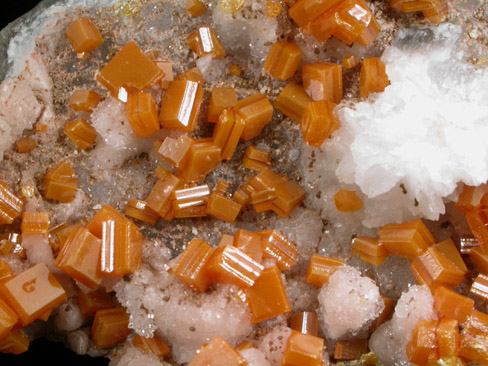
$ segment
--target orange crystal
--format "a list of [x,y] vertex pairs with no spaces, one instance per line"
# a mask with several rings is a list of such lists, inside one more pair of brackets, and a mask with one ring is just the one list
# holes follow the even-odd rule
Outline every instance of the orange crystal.
[[298,46],[290,42],[276,42],[271,47],[263,66],[264,72],[274,78],[281,80],[286,80],[292,77],[296,72],[301,59],[302,52]]
[[224,87],[215,87],[212,88],[209,106],[207,118],[207,122],[217,122],[221,113],[227,108],[233,108],[237,102],[237,95],[234,88]]
[[22,235],[31,234],[47,234],[49,229],[50,219],[49,221],[49,216],[47,213],[37,212],[24,212],[22,216],[21,229]]
[[485,275],[480,273],[473,282],[470,291],[471,294],[481,299],[485,302],[488,302],[488,276]]
[[183,73],[178,75],[174,80],[185,81],[191,81],[196,82],[202,85],[205,83],[205,79],[198,67],[195,67]]
[[238,248],[259,263],[263,262],[262,261],[263,255],[262,241],[261,237],[258,233],[254,233],[244,230],[240,229],[235,233],[234,237],[230,237],[232,241],[231,244]]
[[366,339],[357,339],[353,340],[339,340],[336,345],[334,353],[334,358],[337,360],[357,360],[366,352],[368,344]]
[[188,0],[185,5],[186,8],[188,12],[191,16],[195,18],[198,17],[204,13],[205,13],[206,9],[203,3],[199,0]]
[[302,333],[292,330],[291,334],[289,338],[283,355],[282,366],[319,366],[323,365],[324,339],[311,335]]
[[437,324],[437,320],[420,320],[412,333],[411,341],[407,344],[406,353],[410,362],[419,365],[427,365],[432,352],[435,352],[437,345],[436,332]]
[[275,18],[281,14],[282,10],[282,6],[280,2],[271,1],[267,1],[266,4],[266,16],[268,16],[270,18]]
[[311,285],[318,287],[322,287],[326,283],[327,283],[330,277],[335,271],[339,266],[345,265],[345,262],[341,260],[315,254],[311,258],[309,264],[306,274],[306,281]]
[[70,25],[66,32],[68,38],[74,51],[78,54],[80,54],[84,60],[85,54],[93,51],[103,43],[103,39],[99,31],[90,19],[86,18],[79,18]]
[[254,146],[250,145],[245,150],[243,160],[243,164],[246,168],[257,171],[260,171],[270,166],[271,160],[269,156],[269,152],[260,149]]
[[55,200],[64,203],[71,202],[75,195],[77,188],[78,182],[74,171],[70,165],[62,161],[60,164],[48,171],[44,178],[44,194],[45,198]]
[[205,292],[211,284],[211,279],[208,277],[205,269],[212,256],[214,249],[202,240],[192,239],[190,243],[187,247],[176,259],[176,264],[172,270],[175,276],[187,285],[193,290],[199,293]]
[[241,205],[233,200],[215,192],[210,195],[207,208],[207,213],[212,216],[218,219],[222,220],[226,222],[233,223],[236,219],[241,209]]
[[252,324],[256,324],[261,322],[290,312],[291,308],[280,273],[277,267],[273,266],[262,271],[261,275],[257,280],[254,286],[245,290],[246,300],[250,308],[252,315]]
[[0,341],[5,338],[12,329],[17,323],[19,318],[15,311],[3,300],[0,297]]
[[296,313],[291,316],[290,323],[290,328],[301,333],[314,336],[317,336],[318,332],[318,318],[316,314],[311,312],[299,312],[301,313]]
[[463,212],[475,212],[479,210],[481,202],[481,200],[488,191],[488,183],[485,183],[478,186],[473,186],[463,185],[463,189],[458,198],[458,200],[455,205],[457,209]]
[[360,256],[361,260],[368,263],[375,265],[382,264],[386,258],[388,254],[387,250],[380,244],[378,238],[358,237],[353,239],[352,253]]
[[114,307],[114,302],[109,294],[101,290],[86,293],[79,289],[78,294],[78,303],[80,311],[83,316],[91,316],[95,314],[99,310],[106,309]]
[[481,273],[488,275],[488,257],[480,247],[475,247],[473,248],[472,248],[469,254],[470,259],[476,266]]
[[434,245],[433,247],[440,252],[460,269],[463,273],[467,274],[468,270],[457,248],[452,239],[451,238],[445,240]]
[[474,310],[471,314],[461,333],[459,355],[470,361],[477,362],[484,365],[488,365],[488,315],[484,313]]
[[29,324],[64,301],[67,297],[66,293],[62,287],[44,263],[39,263],[5,282],[0,284],[0,292],[2,296],[17,313],[23,326]]
[[484,252],[488,252],[488,208],[481,208],[475,212],[466,212],[465,215],[466,220],[474,236],[477,240],[480,246]]
[[193,81],[181,80],[176,80],[171,82],[162,99],[160,113],[159,117],[160,123],[163,128],[185,132],[193,131],[195,128],[203,97],[203,90],[199,83]]
[[128,94],[140,90],[144,89],[157,82],[164,76],[163,72],[156,65],[139,47],[135,42],[129,41],[97,75],[97,80],[108,89],[114,98],[117,98],[126,103]]
[[28,138],[23,138],[17,141],[16,142],[16,147],[18,152],[21,153],[28,153],[32,151],[37,147],[37,143],[36,141],[32,139],[27,137]]
[[9,224],[13,222],[17,218],[21,215],[23,204],[22,200],[16,196],[7,184],[0,180],[0,224]]
[[129,324],[129,314],[126,313],[126,309],[122,307],[117,307],[115,308],[98,310],[95,315],[91,331],[93,341],[98,348],[109,348],[114,346],[117,344],[124,342],[130,333]]
[[160,177],[159,178],[146,200],[147,206],[158,214],[159,216],[164,217],[168,212],[171,206],[170,203],[170,197],[172,193],[180,183],[180,179],[168,172]]
[[0,259],[0,283],[5,281],[13,277],[13,273],[11,268],[9,264],[3,260]]
[[331,101],[337,104],[341,101],[343,95],[342,74],[342,69],[341,65],[322,62],[320,63],[307,64],[302,67],[302,74],[303,86],[307,93],[314,101],[323,100]]
[[203,181],[208,173],[215,169],[220,162],[221,156],[221,149],[215,144],[213,142],[202,139],[200,140],[196,140],[191,146],[188,153],[188,162],[185,168],[179,170],[178,173],[179,178],[186,182],[194,182]]
[[154,225],[159,217],[157,213],[148,206],[147,202],[140,200],[134,199],[130,199],[127,204],[124,211],[125,215],[144,222]]
[[273,108],[267,98],[261,94],[256,94],[238,101],[234,108],[237,113],[245,120],[245,127],[241,137],[244,141],[248,141],[260,135],[265,125],[271,121],[273,114]]
[[160,127],[156,106],[151,94],[147,92],[136,92],[128,96],[126,107],[126,114],[129,122],[136,137],[148,137],[152,135],[161,128]]
[[195,357],[189,364],[188,366],[244,366],[248,364],[243,357],[228,343],[224,339],[219,336],[217,336],[207,344],[200,348]]
[[374,93],[383,92],[390,83],[385,69],[385,65],[380,58],[375,57],[373,58],[368,58],[364,59],[361,66],[359,88],[359,93],[361,98],[366,98],[370,93]]
[[69,103],[70,106],[73,110],[78,112],[81,111],[92,113],[93,111],[101,101],[101,96],[97,93],[93,91],[82,89],[75,90],[70,98]]
[[217,37],[213,28],[209,27],[200,27],[189,35],[187,36],[186,40],[189,47],[200,57],[207,55],[212,55],[213,59],[218,59],[225,56],[225,51],[222,45]]
[[290,81],[286,86],[281,92],[275,100],[273,105],[276,109],[280,110],[287,116],[292,119],[296,122],[300,123],[303,115],[308,104],[312,99],[308,95],[303,87],[296,84]]
[[241,75],[242,71],[241,67],[235,63],[229,66],[229,70],[233,75],[237,77]]
[[350,54],[347,54],[342,60],[342,66],[347,70],[352,68],[358,65],[359,61],[354,55]]
[[261,237],[262,249],[264,258],[268,258],[275,259],[278,267],[281,270],[289,270],[297,260],[299,255],[298,249],[294,243],[290,241],[280,232],[276,230],[266,230],[257,232]]
[[320,147],[325,140],[331,136],[333,132],[339,128],[340,124],[339,120],[334,116],[333,111],[336,105],[332,102],[323,100],[313,101],[308,103],[303,114],[301,122],[301,128],[304,141],[311,146]]
[[92,234],[84,227],[78,227],[73,230],[69,236],[65,244],[56,258],[56,265],[73,278],[89,288],[93,289],[99,286],[103,278],[99,269],[101,242],[97,237]]
[[90,125],[88,124],[86,120],[82,118],[77,119],[66,123],[64,128],[64,132],[73,143],[80,149],[85,150],[93,145],[98,135],[97,131]]
[[334,199],[335,205],[338,210],[342,212],[353,212],[358,210],[363,207],[363,203],[360,197],[353,191],[341,189],[334,195]]
[[194,141],[192,138],[187,135],[182,135],[176,139],[170,137],[166,137],[162,143],[158,150],[158,154],[160,155],[167,161],[174,166],[178,168],[184,168],[187,162],[189,157],[188,153],[190,148]]
[[2,340],[0,342],[0,353],[8,353],[17,355],[26,352],[28,349],[30,341],[29,337],[23,332],[20,330],[14,330],[9,332],[7,336]]
[[443,318],[439,322],[436,331],[436,336],[438,345],[439,359],[449,358],[453,357],[457,357],[459,348],[459,322],[453,319]]
[[474,307],[474,300],[460,294],[443,286],[438,286],[434,295],[434,307],[441,316],[448,318],[457,320],[460,324],[466,322]]
[[221,113],[213,131],[213,141],[221,150],[221,158],[224,160],[230,160],[232,157],[245,127],[245,120],[231,109],[226,109]]
[[138,348],[143,350],[143,351],[152,353],[160,358],[164,358],[170,353],[170,349],[168,345],[156,335],[150,338],[143,337],[136,333],[132,341],[132,345]]

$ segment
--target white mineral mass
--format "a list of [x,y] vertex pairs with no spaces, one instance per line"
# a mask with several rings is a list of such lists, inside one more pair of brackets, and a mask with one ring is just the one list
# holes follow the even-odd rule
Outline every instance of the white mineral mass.
[[262,338],[259,344],[258,348],[265,356],[271,366],[281,366],[284,351],[292,330],[290,328],[282,326],[276,326]]
[[240,355],[245,358],[245,359],[248,363],[248,366],[271,366],[271,364],[267,361],[265,356],[263,352],[255,348],[250,348],[240,351],[239,350]]

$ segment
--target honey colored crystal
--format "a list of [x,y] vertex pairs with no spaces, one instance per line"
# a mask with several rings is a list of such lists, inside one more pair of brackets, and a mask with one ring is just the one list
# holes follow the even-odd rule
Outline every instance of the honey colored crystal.
[[267,98],[261,94],[256,94],[239,101],[234,108],[237,113],[245,120],[245,127],[241,137],[244,141],[248,141],[260,135],[265,125],[271,121],[273,114],[273,108]]
[[[19,318],[15,311],[3,300],[0,297],[0,342],[7,337],[7,336],[17,323]],[[0,281],[1,284],[4,281]]]
[[470,294],[471,294],[477,297],[485,302],[488,302],[488,276],[484,275],[485,274],[480,273],[475,279],[472,284],[470,290]]
[[263,66],[264,72],[274,78],[281,80],[286,80],[292,77],[296,72],[301,59],[302,52],[298,46],[290,42],[276,42],[271,47]]
[[67,30],[66,34],[75,52],[83,57],[83,55],[93,51],[103,43],[103,39],[99,31],[90,19],[86,18],[79,18],[71,24]]
[[383,246],[379,244],[379,240],[377,238],[357,237],[353,239],[352,253],[360,256],[363,261],[374,265],[378,265],[383,263],[386,258],[388,254],[387,250]]
[[22,200],[16,196],[7,184],[0,180],[0,224],[9,224],[13,222],[17,218],[21,215],[23,204]]
[[84,112],[92,113],[93,111],[101,101],[101,96],[97,93],[93,91],[89,90],[81,89],[76,89],[73,93],[69,100],[69,104],[72,109],[77,112],[83,111]]
[[47,234],[49,229],[50,219],[49,221],[49,216],[47,213],[39,212],[24,212],[22,216],[21,229],[22,235],[37,234]]
[[362,61],[361,69],[360,74],[359,89],[359,93],[361,98],[366,98],[370,93],[374,93],[383,92],[390,82],[386,73],[385,66],[380,58],[374,57],[376,58],[367,58]]
[[230,160],[232,157],[245,127],[245,121],[241,116],[230,109],[226,109],[221,114],[214,128],[213,135],[214,144],[221,148],[221,156],[222,160]]
[[316,337],[318,334],[318,330],[319,324],[317,315],[314,313],[305,311],[305,312],[296,313],[291,316],[290,323],[290,328],[294,330],[303,334],[311,335]]
[[30,341],[29,337],[19,329],[17,330],[12,330],[4,339],[0,341],[0,353],[8,353],[18,355],[23,353],[27,351],[29,346]]
[[260,149],[254,146],[250,145],[245,149],[245,153],[243,159],[243,164],[246,168],[257,171],[260,171],[270,166],[271,162],[269,155],[269,152]]
[[457,320],[460,323],[465,323],[473,310],[474,306],[474,301],[469,298],[443,286],[439,286],[435,291],[434,296],[434,307],[439,314],[444,317]]
[[363,203],[360,197],[353,191],[341,189],[334,195],[334,199],[335,205],[338,211],[345,212],[353,212],[358,210],[363,207]]
[[183,73],[178,75],[174,80],[177,81],[189,81],[196,82],[202,85],[204,84],[206,80],[201,72],[198,68],[199,67],[195,67]]
[[170,137],[166,137],[162,143],[158,150],[158,154],[162,156],[164,159],[177,168],[183,168],[185,167],[189,157],[188,153],[190,148],[194,141],[190,136],[186,135],[182,135],[176,139]]
[[207,209],[207,213],[212,216],[223,221],[231,223],[235,222],[236,219],[241,209],[241,205],[233,200],[222,195],[217,193],[212,193],[209,199]]
[[283,355],[282,366],[319,366],[323,365],[324,339],[311,335],[305,334],[292,330],[291,334],[289,338]]
[[99,310],[113,308],[114,306],[114,302],[109,294],[101,290],[94,291],[86,293],[80,289],[78,292],[78,303],[80,311],[83,316],[91,316],[95,314]]
[[146,92],[136,92],[129,95],[127,100],[126,109],[126,116],[136,137],[148,137],[152,135],[161,128],[160,127],[156,105],[150,93]]
[[259,234],[240,229],[235,233],[234,237],[230,237],[232,241],[230,244],[241,250],[256,261],[256,262],[261,263],[263,258],[262,238]]
[[91,330],[92,339],[97,348],[109,348],[125,341],[130,333],[129,324],[129,314],[126,313],[126,309],[122,307],[117,307],[115,308],[98,310],[95,315]]
[[315,254],[311,258],[309,264],[306,274],[306,280],[308,284],[318,287],[322,287],[324,284],[328,282],[330,277],[335,271],[339,266],[345,265],[345,262],[341,260]]
[[17,141],[16,142],[16,147],[18,152],[21,153],[28,153],[34,150],[37,146],[37,142],[31,138],[27,137],[28,138],[23,138]]
[[147,223],[151,225],[155,224],[159,217],[157,213],[148,206],[147,202],[140,200],[134,199],[130,199],[127,204],[124,211],[125,215],[130,217]]
[[159,358],[163,358],[170,354],[170,349],[168,345],[156,335],[150,338],[143,337],[136,333],[132,341],[133,346],[142,350],[146,352],[150,352]]
[[186,40],[189,47],[200,57],[207,55],[212,55],[213,58],[216,59],[222,58],[226,54],[224,49],[222,45],[217,37],[213,28],[209,27],[200,27],[189,35],[187,36]]
[[188,162],[186,166],[178,171],[178,177],[187,182],[194,182],[203,181],[208,173],[215,169],[221,160],[221,150],[217,145],[210,141],[208,141],[201,139],[203,140],[196,140],[191,146],[188,153]]
[[64,132],[73,143],[79,148],[83,150],[87,149],[93,145],[98,135],[97,131],[83,118],[78,118],[78,119],[71,121],[66,124],[64,128]]
[[207,344],[201,347],[192,361],[190,362],[188,366],[219,366],[223,365],[228,366],[245,366],[248,364],[245,360],[232,346],[219,336],[217,336]]
[[44,263],[39,263],[5,282],[0,284],[0,292],[2,296],[8,303],[15,310],[19,316],[22,326],[29,324],[51,309],[57,306],[67,298],[66,292],[52,274]]
[[333,111],[335,107],[334,103],[329,101],[322,100],[318,101],[312,101],[308,103],[303,114],[301,122],[301,128],[304,140],[309,146],[320,147],[326,139],[330,137],[334,131],[335,131],[339,128],[340,124],[339,120],[334,116]]
[[280,2],[276,1],[267,1],[266,4],[266,10],[265,12],[267,17],[271,18],[275,18],[281,14],[283,8]]
[[276,230],[267,230],[256,232],[261,236],[261,240],[264,258],[270,258],[276,260],[277,267],[281,270],[289,270],[298,259],[299,254],[297,246],[286,238],[282,233]]
[[354,340],[339,340],[336,345],[334,352],[334,358],[337,360],[359,360],[362,355],[367,351],[368,346],[367,339],[356,339]]
[[420,320],[417,324],[412,334],[412,337],[406,348],[407,356],[410,362],[419,365],[427,365],[432,353],[436,351],[437,345],[436,336],[437,320]]
[[350,54],[347,54],[342,60],[342,66],[347,70],[352,68],[358,65],[359,61],[354,55]]
[[217,122],[221,113],[222,113],[224,109],[234,107],[237,102],[237,95],[234,88],[224,87],[213,87],[211,93],[210,102],[207,117],[207,122]]
[[471,231],[480,246],[484,252],[488,252],[488,208],[481,208],[474,212],[466,212],[465,215],[466,220]]
[[161,176],[156,183],[148,196],[146,200],[147,206],[159,215],[159,216],[164,217],[168,212],[171,206],[170,203],[170,197],[172,193],[180,183],[180,179],[168,172],[168,173]]
[[471,261],[472,262],[476,265],[477,269],[482,273],[486,275],[488,275],[488,257],[480,247],[473,247],[469,253],[469,257]]
[[195,18],[198,17],[204,13],[205,13],[206,9],[203,3],[199,0],[188,0],[185,5],[186,8],[188,12],[191,16]]
[[76,193],[78,182],[74,171],[70,165],[62,161],[60,164],[48,171],[44,177],[44,194],[45,198],[55,200],[64,203],[72,202]]
[[296,84],[292,82],[288,83],[275,100],[273,106],[277,109],[281,111],[288,117],[299,123],[301,122],[303,115],[308,104],[312,99],[308,95],[303,87]]
[[185,132],[192,132],[195,128],[203,97],[203,90],[199,83],[193,81],[181,80],[172,81],[162,98],[159,119],[160,123],[163,128]]
[[11,268],[9,264],[5,261],[0,259],[0,283],[4,282],[14,276]]
[[454,319],[443,318],[439,320],[436,331],[436,335],[438,346],[439,359],[447,359],[458,356],[459,348],[459,323]]
[[314,101],[321,100],[325,100],[333,102],[337,105],[341,100],[343,95],[342,74],[342,69],[341,65],[322,62],[320,63],[307,64],[302,67],[302,74],[303,86],[307,93]]
[[471,314],[461,333],[459,355],[467,360],[479,363],[483,365],[488,365],[488,315],[484,313],[474,310]]

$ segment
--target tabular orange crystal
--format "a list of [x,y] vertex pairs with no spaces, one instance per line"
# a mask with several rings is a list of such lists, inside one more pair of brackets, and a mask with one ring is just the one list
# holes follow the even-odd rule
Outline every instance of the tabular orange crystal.
[[373,322],[369,330],[370,333],[373,333],[378,327],[389,319],[393,311],[395,303],[395,301],[391,298],[385,296],[381,296],[383,302],[385,306],[383,310],[380,314]]
[[19,316],[21,324],[24,326],[32,322],[51,309],[55,307],[65,300],[67,296],[63,288],[52,274],[44,263],[39,263],[0,285],[0,292],[9,305],[16,311]]
[[248,364],[243,357],[228,343],[224,339],[219,336],[217,336],[207,344],[200,348],[194,359],[190,362],[188,366],[219,366],[223,365],[228,366],[244,366]]
[[209,27],[200,27],[189,35],[187,36],[186,40],[189,47],[200,57],[207,55],[212,55],[213,59],[218,59],[225,56],[225,51],[222,45],[217,37],[213,28]]
[[251,324],[256,324],[261,322],[290,312],[291,308],[278,268],[275,266],[263,270],[253,287],[246,289],[246,300],[251,310],[252,316]]
[[303,86],[307,93],[314,101],[321,100],[327,100],[338,104],[342,98],[343,94],[342,77],[342,69],[341,65],[330,63],[314,63],[305,65],[302,68],[302,74]]
[[75,111],[82,111],[92,113],[93,111],[101,101],[101,96],[97,93],[93,91],[81,89],[77,89],[79,90],[75,90],[70,98],[69,103],[70,107]]
[[139,47],[135,42],[129,41],[112,59],[100,72],[97,76],[97,80],[109,90],[113,97],[126,102],[128,94],[140,90],[144,89],[157,82],[164,76],[163,72],[157,66]]
[[470,260],[477,266],[478,270],[484,274],[488,275],[488,257],[480,247],[475,247],[470,250],[469,256]]
[[302,56],[302,52],[298,46],[290,42],[277,42],[272,45],[267,57],[263,65],[264,72],[274,78],[281,80],[286,80],[292,77],[296,72]]
[[19,318],[15,311],[3,300],[0,297],[0,340],[4,339],[12,329],[16,325]]
[[436,351],[437,345],[436,332],[437,324],[437,320],[420,320],[413,332],[411,341],[408,343],[406,348],[407,356],[410,362],[419,365],[427,365],[432,353]]
[[185,132],[193,131],[195,128],[203,97],[203,90],[199,83],[192,81],[178,80],[171,82],[162,99],[160,113],[159,117],[160,123],[163,128]]
[[461,333],[459,355],[470,361],[477,362],[484,365],[488,365],[488,315],[478,311],[474,310]]
[[[218,247],[224,247],[228,245],[234,245],[234,236],[226,234],[223,234],[219,242]],[[244,250],[244,252],[246,252],[249,256],[249,253]],[[260,237],[259,239],[259,246],[260,244]]]
[[342,65],[346,70],[355,67],[359,62],[359,61],[354,55],[350,54],[347,54],[342,60]]
[[488,209],[486,208],[480,209],[475,212],[466,212],[465,215],[466,220],[474,236],[477,240],[479,245],[483,250],[484,252],[488,252]]
[[316,314],[311,312],[299,312],[301,313],[296,313],[291,316],[290,323],[290,328],[298,332],[314,336],[317,336],[318,332],[318,318]]
[[85,316],[91,316],[95,314],[99,310],[113,308],[114,306],[114,302],[109,294],[101,290],[86,293],[79,289],[78,294],[78,303],[81,313]]
[[13,222],[17,218],[21,215],[23,204],[22,200],[16,196],[7,184],[0,180],[0,224],[9,224]]
[[160,155],[167,161],[174,166],[178,168],[184,168],[187,162],[189,157],[188,153],[190,148],[194,141],[192,138],[187,135],[182,135],[176,139],[170,137],[166,137],[162,143],[158,150],[158,154]]
[[146,200],[147,206],[158,214],[159,216],[164,217],[168,212],[171,206],[170,203],[170,198],[171,194],[176,188],[180,184],[180,179],[168,172],[168,173],[161,176],[156,183],[153,188]]
[[337,210],[344,212],[353,212],[358,210],[363,207],[363,203],[360,197],[358,197],[355,191],[352,191],[341,189],[334,196],[334,200]]
[[471,294],[481,299],[485,302],[488,302],[488,276],[485,275],[480,273],[473,282],[470,291]]
[[457,209],[463,212],[476,212],[480,208],[481,200],[486,193],[488,193],[488,184],[486,183],[478,186],[473,186],[463,185],[463,189],[458,198],[458,200],[455,205]]
[[22,235],[18,233],[5,233],[0,235],[0,255],[9,255],[14,254],[18,255],[21,259],[26,259],[26,255],[25,250],[22,246]]
[[11,268],[9,264],[3,260],[0,259],[0,282],[4,282],[9,279],[13,277],[13,273]]
[[266,16],[270,18],[275,18],[281,14],[282,10],[282,6],[280,2],[268,1],[266,3]]
[[62,162],[47,173],[44,178],[44,194],[45,198],[54,200],[65,203],[72,201],[76,193],[78,181],[73,170],[69,164]]
[[260,135],[264,126],[271,121],[273,114],[273,108],[267,98],[261,94],[256,94],[239,101],[234,108],[237,113],[244,119],[246,125],[241,137],[244,141],[248,141]]
[[242,229],[237,231],[232,239],[232,243],[231,244],[238,248],[259,263],[263,262],[262,261],[263,255],[262,241],[261,236],[257,233],[253,233]]
[[449,358],[453,357],[457,357],[459,349],[459,325],[457,321],[453,319],[443,318],[439,321],[436,331],[436,336],[438,345],[439,359]]
[[391,255],[397,255],[412,259],[422,254],[427,248],[435,243],[435,239],[421,220],[416,220],[408,223],[396,224],[389,224],[380,228],[380,234],[379,241],[387,250]]
[[289,338],[283,355],[282,366],[319,366],[323,365],[323,360],[324,340],[315,336],[304,334],[293,330]]
[[73,143],[80,149],[85,150],[93,145],[98,135],[97,131],[83,118],[78,119],[74,120],[67,123],[64,128],[64,132]]
[[237,95],[234,88],[222,87],[214,87],[211,92],[210,102],[208,111],[207,120],[209,122],[217,122],[221,113],[227,108],[233,108],[237,102]]
[[30,234],[47,234],[49,229],[49,224],[50,222],[48,213],[34,212],[24,212],[22,218],[21,227],[21,231],[23,235]]
[[185,5],[186,8],[188,12],[191,16],[195,18],[198,17],[204,13],[205,13],[206,9],[203,3],[199,0],[188,0]]
[[340,124],[339,120],[334,116],[333,111],[336,105],[332,102],[323,100],[318,101],[311,101],[306,107],[301,120],[301,128],[304,140],[309,146],[320,147],[325,140],[331,136],[333,132],[339,128]]
[[280,110],[287,116],[292,119],[296,122],[300,123],[303,115],[308,104],[312,99],[308,95],[303,87],[296,84],[290,81],[278,96],[275,100],[273,105],[276,109]]
[[208,202],[207,211],[208,214],[216,218],[226,222],[233,223],[236,219],[241,209],[241,205],[233,200],[215,192],[211,194]]
[[359,88],[360,97],[365,98],[371,93],[383,92],[390,83],[385,69],[385,65],[380,58],[374,57],[376,58],[368,58],[364,59],[361,66]]
[[214,170],[221,160],[221,150],[217,145],[210,141],[208,141],[201,139],[203,140],[196,140],[191,146],[188,153],[188,162],[186,166],[178,171],[179,178],[186,182],[196,182],[204,180],[207,174]]
[[32,139],[27,137],[28,138],[23,138],[17,141],[16,142],[16,147],[18,152],[21,153],[28,153],[32,151],[37,147],[37,143],[36,141]]
[[345,262],[341,260],[315,254],[311,258],[309,264],[306,274],[306,280],[309,284],[317,287],[321,287],[328,282],[330,277],[335,271],[339,266],[345,265]]
[[362,354],[366,353],[367,347],[367,339],[356,339],[354,340],[339,340],[335,347],[334,356],[335,360],[359,360]]
[[195,67],[183,73],[178,75],[175,79],[177,81],[191,81],[196,82],[202,85],[204,84],[206,80],[201,72],[198,68],[199,67]]
[[257,279],[261,274],[263,270],[263,266],[238,248],[231,246],[227,246],[216,249],[206,267],[207,275],[214,281],[220,283],[225,283],[235,285],[241,287],[250,287],[254,285]]
[[175,267],[172,270],[175,276],[187,285],[193,290],[199,293],[205,292],[211,284],[211,279],[207,276],[206,269],[207,264],[211,258],[214,251],[205,241],[193,239],[184,251],[177,258]]
[[129,122],[136,137],[148,137],[152,135],[161,128],[160,127],[156,106],[151,94],[147,92],[136,92],[128,96],[126,108],[126,114]]
[[164,73],[164,75],[160,82],[161,82],[161,87],[166,90],[169,85],[174,79],[172,65],[171,61],[156,61],[156,64],[160,70]]
[[241,208],[245,208],[251,203],[252,197],[252,191],[254,191],[254,189],[247,184],[245,184],[245,185],[239,188],[234,192],[233,197],[234,201],[238,203],[243,207]]
[[243,159],[243,164],[246,168],[257,171],[260,171],[270,166],[271,160],[269,156],[269,152],[260,149],[251,145],[246,148],[245,153]]
[[78,227],[72,231],[56,259],[56,265],[73,278],[89,288],[93,289],[99,286],[103,278],[99,269],[101,242],[97,237],[92,234],[84,227]]
[[432,0],[429,7],[421,11],[425,18],[432,24],[439,24],[445,15],[447,15],[449,7],[446,1],[440,0]]
[[28,336],[20,330],[14,330],[9,332],[7,336],[2,340],[0,342],[0,353],[8,353],[17,355],[26,352],[28,349],[30,341]]
[[352,253],[360,256],[361,260],[374,265],[378,265],[384,262],[388,254],[387,250],[383,246],[379,244],[378,238],[357,237],[353,239]]
[[132,344],[136,347],[146,352],[150,352],[157,356],[157,357],[162,358],[166,357],[170,352],[169,346],[156,335],[151,338],[147,338],[136,334],[132,340]]
[[66,34],[75,52],[80,55],[82,59],[86,58],[86,54],[93,51],[103,43],[103,39],[99,31],[90,19],[86,18],[80,18],[73,22],[67,30]]
[[185,188],[175,190],[172,194],[172,205],[175,210],[204,205],[208,202],[208,199],[210,194],[210,190],[207,184]]
[[261,240],[263,251],[263,258],[271,258],[276,260],[277,266],[280,270],[288,270],[291,268],[298,258],[298,249],[294,243],[290,241],[282,234],[276,230],[268,230],[256,232],[261,236]]
[[126,313],[126,309],[122,307],[117,307],[115,308],[98,310],[95,315],[93,324],[91,330],[93,343],[99,348],[107,348],[115,346],[116,344],[124,342],[130,333],[129,324],[129,314]]
[[433,247],[440,252],[460,269],[463,273],[467,274],[468,270],[457,248],[452,239],[451,238],[445,240],[434,245]]
[[221,150],[221,158],[224,160],[230,160],[232,157],[241,136],[245,127],[245,120],[231,109],[225,109],[220,115],[213,131],[213,141]]
[[145,201],[134,199],[130,199],[125,207],[124,214],[135,219],[154,225],[159,217],[157,213],[149,207]]
[[438,24],[446,13],[447,13],[448,7],[447,3],[443,0],[392,0],[391,2],[393,7],[400,11],[404,13],[408,13],[413,12],[422,11],[424,16],[430,23],[434,24]]
[[252,342],[248,341],[244,341],[235,347],[236,350],[240,352],[240,351],[252,348],[254,348],[254,344]]
[[458,293],[443,286],[438,286],[434,295],[434,306],[438,313],[444,317],[457,320],[460,324],[466,322],[474,307],[474,301],[471,299]]

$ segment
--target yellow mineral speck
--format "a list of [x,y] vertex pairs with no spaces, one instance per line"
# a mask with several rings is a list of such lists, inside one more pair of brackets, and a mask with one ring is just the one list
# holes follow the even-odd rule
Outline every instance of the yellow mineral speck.
[[220,0],[220,8],[224,11],[228,13],[235,13],[241,9],[244,5],[246,0]]
[[34,196],[35,191],[35,187],[33,186],[26,186],[21,188],[21,194],[23,198],[30,198]]
[[140,10],[142,6],[142,4],[140,0],[129,0],[125,1],[120,1],[115,5],[114,10],[115,15],[124,17],[131,16],[138,13]]

